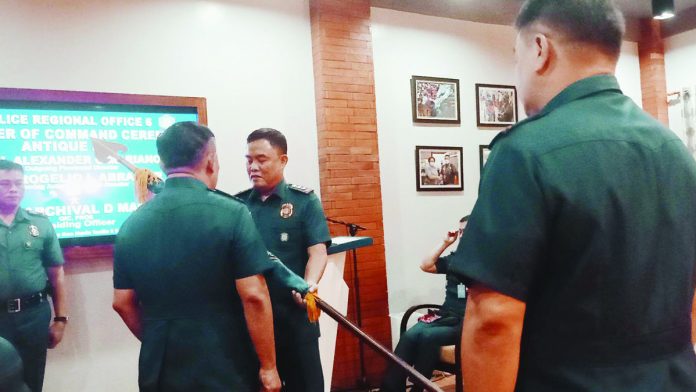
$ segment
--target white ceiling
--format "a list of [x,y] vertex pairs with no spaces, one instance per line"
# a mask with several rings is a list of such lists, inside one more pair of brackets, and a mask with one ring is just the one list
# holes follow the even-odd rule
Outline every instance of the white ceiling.
[[[523,0],[372,0],[372,6],[428,15],[452,18],[484,23],[508,25],[512,25]],[[696,28],[696,0],[675,0],[676,17],[663,23],[663,32],[666,37],[685,31]],[[615,0],[627,18],[627,39],[636,41],[638,37],[638,19],[651,17],[651,0]]]

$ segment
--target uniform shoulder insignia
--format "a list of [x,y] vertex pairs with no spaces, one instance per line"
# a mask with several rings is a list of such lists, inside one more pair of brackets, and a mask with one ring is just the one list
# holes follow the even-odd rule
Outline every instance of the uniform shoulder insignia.
[[213,193],[224,197],[230,199],[243,203],[245,201],[236,196],[231,195],[223,191],[216,189],[212,190],[208,190]]
[[48,220],[48,216],[46,214],[39,212],[38,212],[31,210],[25,210],[28,214],[34,216],[43,218],[47,218]]
[[509,135],[521,124],[519,121],[517,124],[511,125],[507,127],[501,131],[493,138],[489,144],[489,149],[492,149],[494,145],[495,144],[500,140]]
[[488,149],[491,150],[496,143],[501,139],[508,135],[509,130],[505,130],[505,131],[500,132],[493,138],[489,144]]
[[249,193],[253,191],[253,188],[248,188],[248,189],[241,191],[235,194],[234,196],[240,198],[244,198],[249,195]]
[[250,188],[243,191],[237,193],[233,196],[235,197],[241,200],[243,201],[241,202],[247,203],[249,196],[253,190],[253,188]]
[[293,190],[306,194],[309,194],[313,192],[313,189],[298,185],[292,184],[288,184],[288,187]]

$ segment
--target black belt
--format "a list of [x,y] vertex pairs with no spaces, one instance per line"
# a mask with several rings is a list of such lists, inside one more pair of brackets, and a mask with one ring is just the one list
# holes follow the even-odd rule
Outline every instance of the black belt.
[[45,291],[42,291],[28,296],[12,299],[5,301],[5,309],[7,313],[17,313],[21,311],[35,306],[43,302],[47,299],[47,295]]

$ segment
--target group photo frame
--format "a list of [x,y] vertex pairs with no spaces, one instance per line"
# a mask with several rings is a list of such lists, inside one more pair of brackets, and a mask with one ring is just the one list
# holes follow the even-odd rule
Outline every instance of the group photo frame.
[[419,76],[412,76],[411,83],[412,113],[413,122],[420,123],[445,124],[461,124],[460,114],[459,79]]
[[463,148],[451,146],[416,146],[415,152],[416,184],[417,191],[459,191],[463,190],[463,160],[462,156]]
[[477,127],[507,127],[514,124],[518,121],[517,92],[515,86],[488,84],[475,84],[476,96]]

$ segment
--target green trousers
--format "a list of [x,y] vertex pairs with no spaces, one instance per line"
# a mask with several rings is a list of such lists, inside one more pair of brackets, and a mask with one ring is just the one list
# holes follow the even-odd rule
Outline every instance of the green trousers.
[[0,310],[0,335],[14,345],[22,360],[24,371],[24,381],[32,392],[40,392],[42,388],[46,361],[46,354],[48,346],[48,333],[51,316],[50,304],[46,301],[16,313],[8,313]]
[[300,340],[289,342],[284,342],[276,345],[277,366],[280,377],[284,384],[282,392],[324,392],[324,383],[319,350],[318,339],[312,339],[310,340]]
[[[447,317],[428,324],[420,321],[402,335],[394,353],[409,364],[413,365],[416,370],[427,378],[431,377],[433,371],[439,360],[440,346],[456,344],[461,326],[461,318]],[[381,391],[394,392],[405,392],[407,373],[395,365],[391,365],[386,372]],[[411,391],[421,390],[418,386]]]

